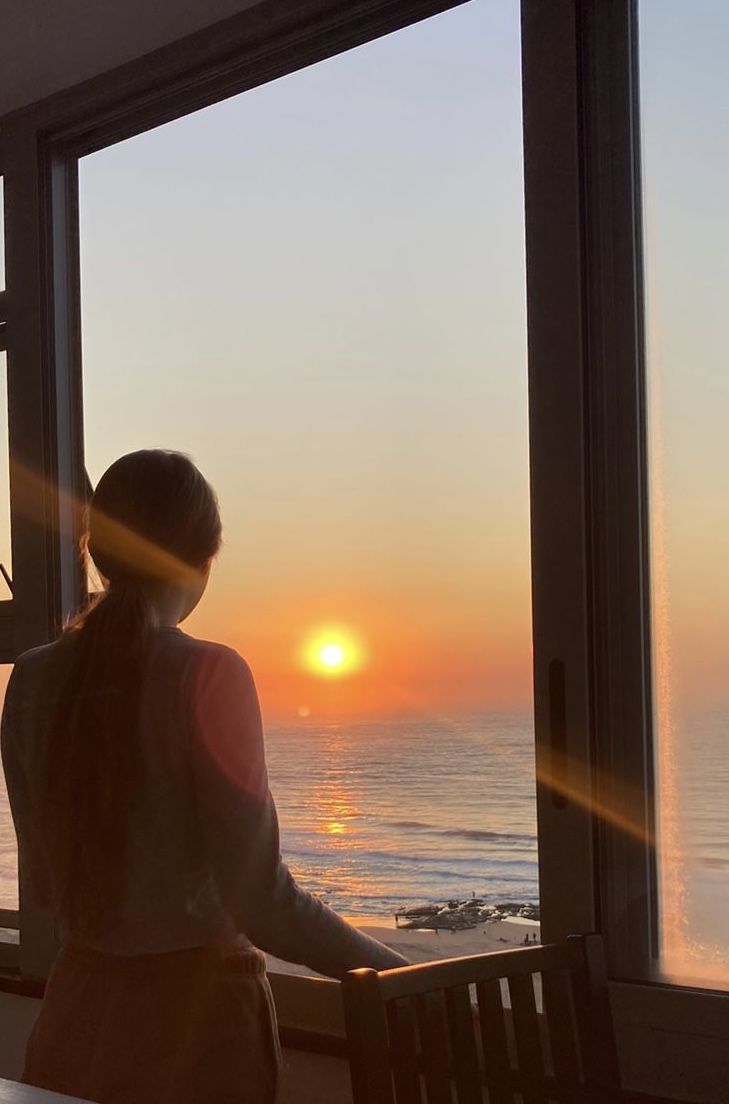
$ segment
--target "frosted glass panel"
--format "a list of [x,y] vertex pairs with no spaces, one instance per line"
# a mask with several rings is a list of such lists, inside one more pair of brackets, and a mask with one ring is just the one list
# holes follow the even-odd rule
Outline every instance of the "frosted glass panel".
[[[4,776],[0,767],[0,908],[9,909],[18,909],[17,844],[9,808]],[[12,669],[12,665],[0,665],[0,710],[4,702],[7,685]]]
[[713,985],[729,985],[729,547],[729,378],[726,335],[727,302],[729,298],[729,209],[726,198],[729,175],[729,7],[711,0],[640,0],[641,77],[652,522],[654,662],[658,784],[658,853],[663,971],[679,979]]

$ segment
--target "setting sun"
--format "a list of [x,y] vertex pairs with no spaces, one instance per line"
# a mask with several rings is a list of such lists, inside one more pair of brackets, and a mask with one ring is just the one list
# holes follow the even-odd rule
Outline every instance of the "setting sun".
[[364,664],[364,651],[360,641],[349,631],[341,628],[325,627],[316,630],[307,637],[302,653],[303,664],[308,671],[322,677],[340,677],[356,673]]
[[319,653],[319,659],[325,666],[332,669],[341,667],[345,661],[346,655],[344,648],[340,644],[332,643],[324,646]]

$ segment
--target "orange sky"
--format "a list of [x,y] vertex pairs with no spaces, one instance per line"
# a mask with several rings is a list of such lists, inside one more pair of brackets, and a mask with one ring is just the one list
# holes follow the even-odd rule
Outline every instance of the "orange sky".
[[[522,594],[487,595],[482,587],[467,606],[447,601],[435,591],[391,596],[368,594],[307,593],[300,597],[242,601],[240,611],[227,605],[222,563],[200,608],[183,628],[195,635],[222,639],[246,656],[254,671],[265,714],[273,718],[295,717],[304,706],[312,718],[325,715],[362,716],[528,708],[531,702],[531,668],[529,608]],[[340,626],[360,639],[367,655],[361,669],[340,678],[325,677],[301,663],[301,646],[326,625]]]

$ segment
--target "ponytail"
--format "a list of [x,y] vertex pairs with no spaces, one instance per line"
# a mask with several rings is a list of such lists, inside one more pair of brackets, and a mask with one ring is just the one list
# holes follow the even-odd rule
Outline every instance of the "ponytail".
[[114,585],[100,597],[70,630],[76,637],[71,671],[63,687],[48,747],[45,776],[44,835],[59,911],[73,930],[92,936],[107,924],[119,905],[126,862],[127,834],[122,827],[135,798],[141,754],[138,725],[143,661],[152,622],[149,603],[140,587],[127,583]]

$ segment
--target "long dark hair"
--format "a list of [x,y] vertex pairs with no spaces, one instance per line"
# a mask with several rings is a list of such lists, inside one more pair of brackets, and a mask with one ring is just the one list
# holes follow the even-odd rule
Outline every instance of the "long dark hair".
[[216,494],[189,458],[172,451],[143,450],[121,457],[102,476],[89,506],[86,545],[106,588],[68,628],[73,638],[69,672],[62,689],[46,757],[42,830],[58,909],[72,930],[92,937],[111,925],[123,888],[127,841],[126,822],[138,794],[140,773],[139,714],[144,659],[150,632],[155,627],[148,594],[159,584],[192,585],[220,548],[221,525]]

